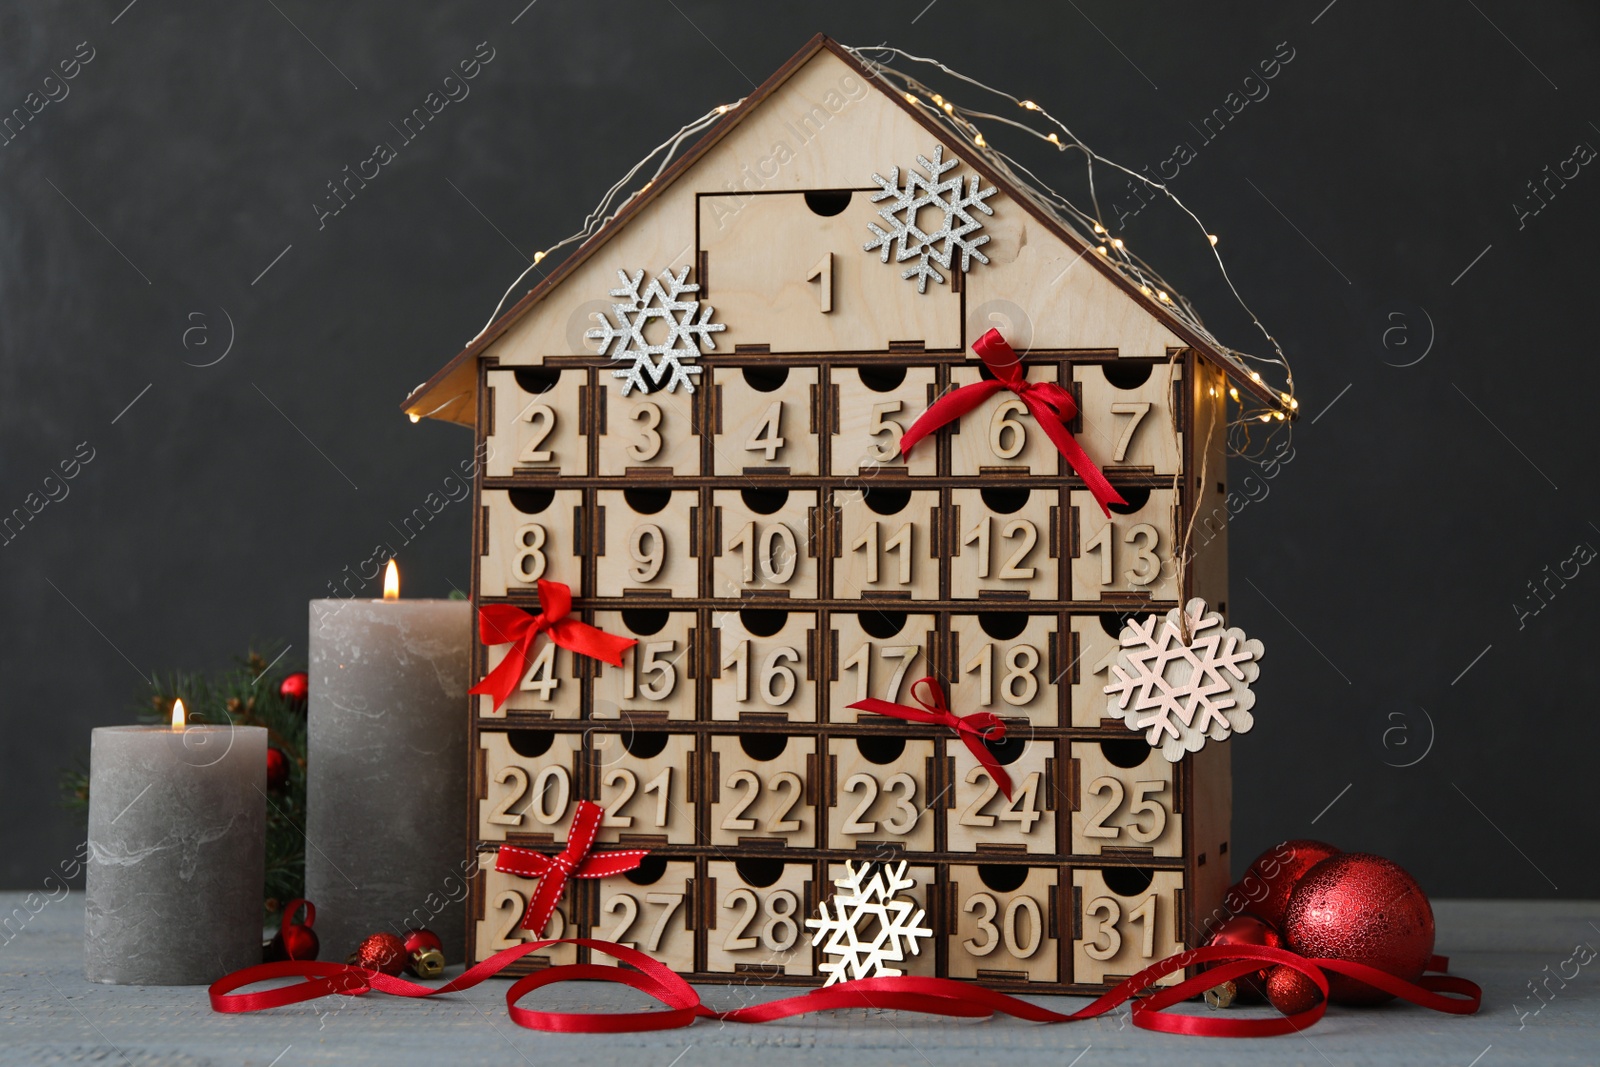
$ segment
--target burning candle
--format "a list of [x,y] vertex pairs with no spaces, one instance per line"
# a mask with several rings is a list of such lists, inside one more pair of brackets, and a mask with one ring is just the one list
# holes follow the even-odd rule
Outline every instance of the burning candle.
[[326,958],[342,959],[371,933],[426,926],[442,938],[447,959],[459,960],[465,944],[465,887],[462,864],[468,852],[462,813],[466,809],[467,725],[471,615],[468,601],[399,599],[399,574],[392,559],[386,572],[384,600],[323,600],[310,602],[306,894],[317,906],[317,930]]
[[151,985],[204,984],[261,959],[264,878],[267,731],[262,727],[187,724],[182,700],[174,702],[171,725],[104,727],[92,730],[85,939],[87,979],[98,982]]

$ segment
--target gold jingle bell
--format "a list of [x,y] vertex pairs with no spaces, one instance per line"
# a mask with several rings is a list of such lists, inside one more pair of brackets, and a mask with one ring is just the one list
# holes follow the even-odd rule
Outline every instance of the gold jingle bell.
[[416,976],[425,979],[431,979],[439,977],[445,969],[445,960],[442,952],[435,948],[424,948],[411,953],[409,960],[409,967]]

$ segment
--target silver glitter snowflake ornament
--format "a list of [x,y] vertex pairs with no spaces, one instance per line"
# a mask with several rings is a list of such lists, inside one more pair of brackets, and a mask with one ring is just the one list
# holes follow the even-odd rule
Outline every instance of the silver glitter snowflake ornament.
[[[932,160],[918,154],[917,161],[929,177],[908,168],[904,187],[899,184],[900,168],[896,165],[887,179],[875,173],[871,176],[882,190],[871,197],[873,204],[893,198],[893,202],[879,209],[879,215],[890,227],[887,231],[875,223],[867,224],[875,237],[863,246],[866,251],[881,249],[880,262],[888,263],[892,245],[896,264],[912,262],[901,277],[917,280],[919,293],[925,293],[929,277],[941,284],[947,280],[933,265],[951,270],[956,251],[960,252],[959,270],[966,274],[973,259],[986,264],[990,261],[978,248],[989,241],[989,235],[977,233],[983,225],[971,214],[975,210],[993,216],[993,210],[983,202],[997,191],[995,187],[980,190],[981,178],[974,174],[965,190],[959,176],[940,181],[941,176],[959,165],[957,160],[942,161],[943,145],[936,145]],[[932,208],[940,223],[929,233],[918,227],[919,213],[925,208]]]
[[1130,729],[1145,731],[1147,742],[1171,762],[1178,762],[1186,752],[1198,751],[1207,740],[1220,741],[1252,729],[1255,696],[1249,687],[1258,677],[1263,645],[1259,640],[1247,639],[1242,629],[1225,627],[1220,613],[1207,613],[1205,600],[1193,597],[1185,608],[1190,639],[1184,641],[1178,607],[1163,616],[1151,615],[1139,622],[1128,621],[1120,636],[1121,652],[1110,670],[1113,682],[1105,687],[1108,717],[1122,717]]
[[[599,353],[618,361],[632,361],[627,369],[613,371],[613,377],[623,379],[622,395],[627,396],[635,386],[645,393],[660,389],[674,393],[680,383],[689,394],[694,391],[693,379],[702,369],[692,364],[703,350],[716,350],[711,334],[726,329],[726,324],[709,322],[714,309],[709,305],[701,306],[695,296],[700,286],[686,282],[690,268],[686,266],[675,275],[669,267],[641,290],[645,272],[642,268],[630,277],[625,270],[617,270],[621,285],[608,293],[613,298],[627,300],[613,304],[615,322],[598,312],[601,326],[586,332],[586,338],[599,342]],[[651,344],[646,337],[646,329],[657,319],[666,325],[666,334],[658,344]]]
[[834,915],[830,917],[827,900],[819,904],[820,918],[806,920],[806,926],[816,930],[812,946],[823,944],[823,954],[830,958],[818,966],[827,977],[826,986],[842,981],[877,976],[899,976],[904,972],[890,965],[906,959],[906,954],[919,955],[919,938],[933,936],[932,930],[923,925],[924,911],[909,900],[895,898],[898,892],[915,887],[915,880],[906,875],[907,861],[880,865],[864,862],[858,867],[848,860],[844,861],[845,873],[835,881]]

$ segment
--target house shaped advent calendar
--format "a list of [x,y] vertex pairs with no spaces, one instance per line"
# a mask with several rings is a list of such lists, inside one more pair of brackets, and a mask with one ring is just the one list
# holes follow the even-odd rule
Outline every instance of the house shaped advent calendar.
[[[582,798],[604,808],[597,849],[649,848],[638,870],[566,886],[547,936],[592,936],[635,946],[695,979],[819,983],[822,958],[806,926],[850,861],[903,861],[932,935],[901,968],[1034,992],[1090,992],[1202,939],[1229,883],[1230,746],[1213,743],[1172,763],[1108,708],[1105,691],[1123,623],[1199,598],[1226,614],[1226,532],[1213,529],[1178,578],[1173,543],[1188,514],[1215,510],[1226,497],[1225,399],[1230,383],[1276,405],[1256,379],[1115,270],[974,151],[836,43],[816,37],[404,404],[406,412],[474,427],[484,459],[475,489],[473,600],[539,612],[538,580],[570,586],[573,617],[636,642],[617,669],[540,637],[510,698],[472,697],[469,838],[484,861],[469,901],[467,957],[473,962],[536,936],[520,925],[536,882],[494,869],[492,853],[506,845],[558,853]],[[1107,514],[1014,392],[1001,390],[901,457],[900,437],[940,395],[991,375],[970,346],[993,328],[1021,354],[1028,381],[1056,383],[1077,401],[1071,434],[1122,495]],[[1012,781],[1011,799],[953,730],[851,710],[863,697],[914,705],[914,682],[933,675],[951,711],[999,715],[1008,735],[989,749]],[[588,952],[566,944],[522,960],[524,969],[586,959]],[[493,670],[511,646],[476,644],[476,678]]]

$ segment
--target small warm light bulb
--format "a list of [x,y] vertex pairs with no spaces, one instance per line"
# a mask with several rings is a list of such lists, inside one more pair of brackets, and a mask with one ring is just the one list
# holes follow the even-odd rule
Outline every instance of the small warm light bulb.
[[1280,397],[1283,403],[1287,404],[1291,402],[1291,397],[1286,393],[1281,392]]
[[1095,234],[1103,234],[1107,232],[1101,224],[1095,222],[1094,229]]
[[1103,255],[1107,255],[1107,249],[1105,245],[1101,245],[1096,248],[1097,253]]
[[1147,286],[1141,284],[1139,288],[1142,294],[1148,297],[1148,296],[1152,295],[1152,290]]
[[1158,291],[1157,297],[1160,302],[1169,303],[1170,299],[1168,295],[1165,291]]
[[1029,110],[1039,110],[1038,104],[1030,100],[1024,100],[1020,102],[1020,106]]
[[919,103],[918,98],[913,94],[908,92],[904,94],[904,96],[907,102],[914,105]]
[[392,557],[387,564],[384,580],[383,597],[384,601],[394,601],[399,599],[400,590],[398,569],[395,561]]
[[1230,397],[1236,402],[1240,400],[1240,396],[1236,387],[1230,387],[1229,392]]
[[1283,412],[1278,411],[1272,413],[1274,417],[1280,421],[1287,419]]
[[1263,414],[1258,417],[1261,422],[1269,422],[1271,418],[1270,414]]
[[1297,399],[1291,398],[1289,401],[1289,405],[1292,410],[1298,410],[1299,406]]
[[545,257],[546,253],[542,251],[538,251],[534,254],[533,261],[536,265]]
[[980,132],[979,134],[975,134],[975,144],[979,147],[986,147],[986,142]]
[[1053,131],[1047,135],[1046,140],[1052,144],[1061,147],[1058,136]]
[[174,730],[180,730],[185,728],[186,724],[186,711],[181,699],[176,699],[174,702],[171,715],[171,728]]
[[935,93],[932,97],[933,103],[943,106],[945,102],[940,94]]
[[953,114],[953,104],[949,102],[945,102],[941,105],[946,114]]
[[1217,235],[1213,234],[1208,234],[1208,239],[1211,246],[1215,247],[1218,243],[1219,239]]
[[1112,246],[1120,250],[1124,248],[1124,242],[1120,239],[1113,239],[1111,243]]
[[729,109],[729,105],[720,105],[715,109],[717,114],[725,114]]
[[408,413],[408,417],[411,423],[416,424],[420,422],[421,418],[420,414],[414,413]]
[[1259,383],[1261,380],[1259,373],[1254,371],[1251,371],[1249,376],[1253,382]]

